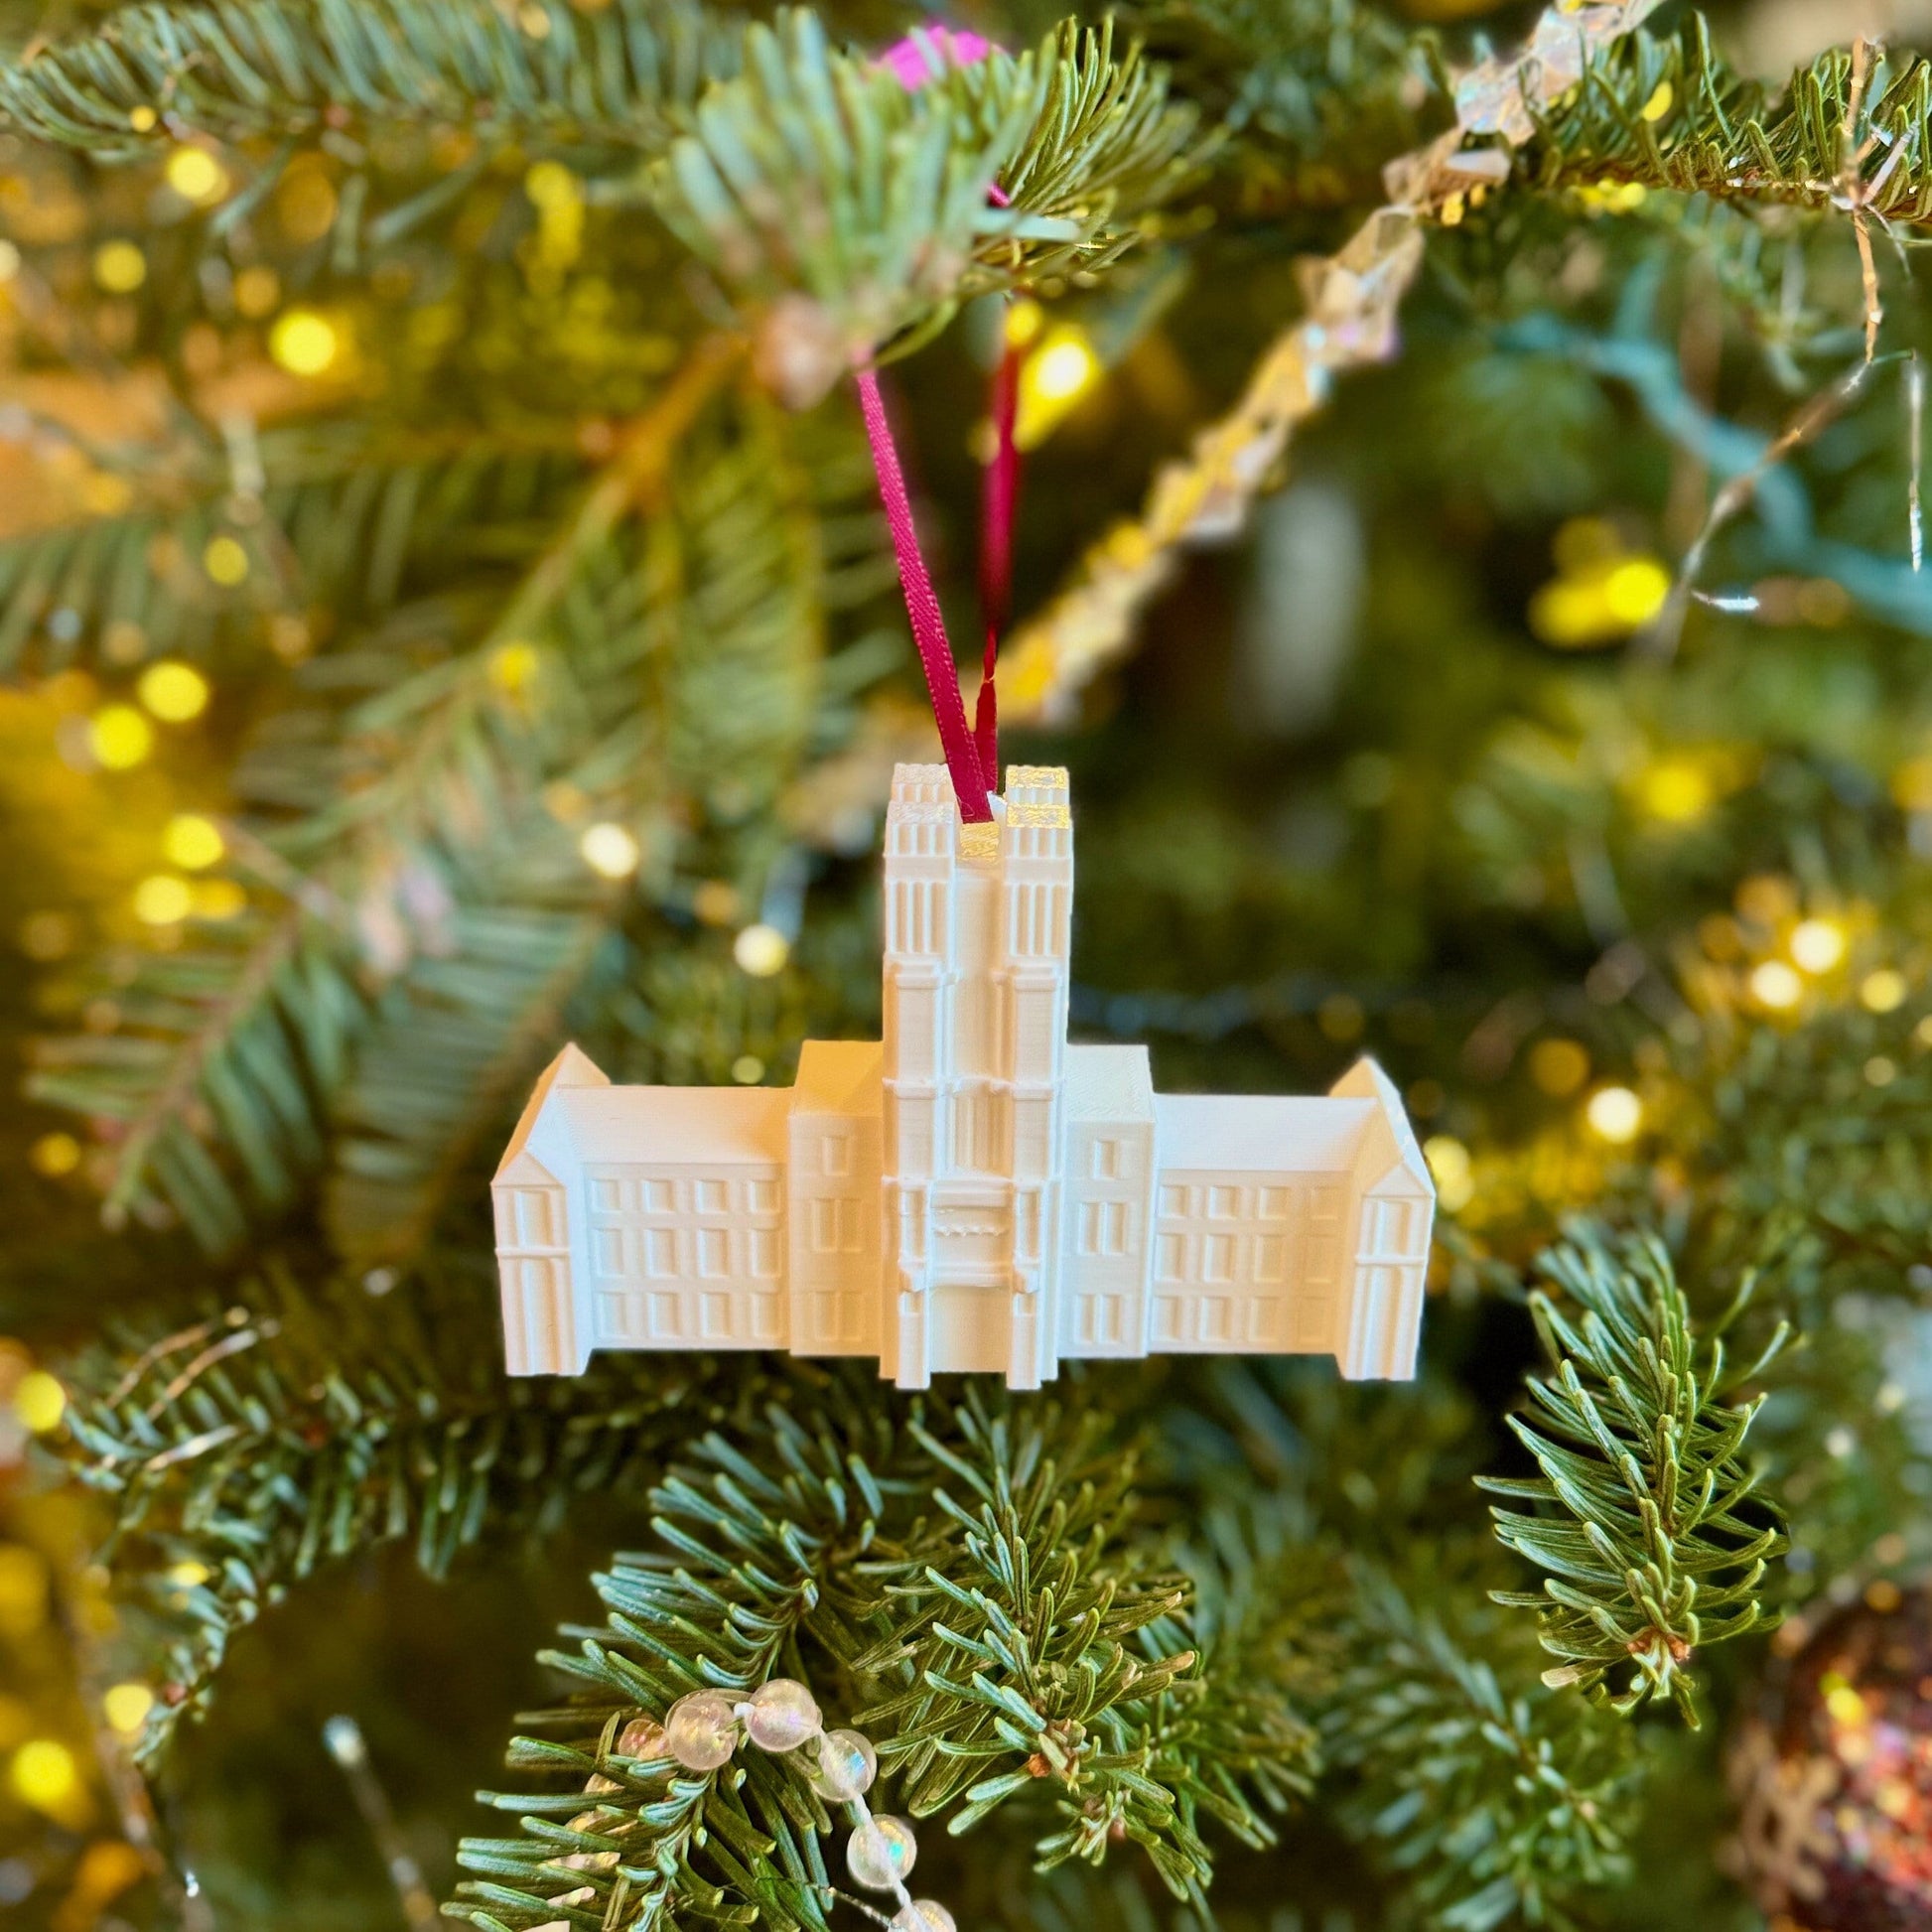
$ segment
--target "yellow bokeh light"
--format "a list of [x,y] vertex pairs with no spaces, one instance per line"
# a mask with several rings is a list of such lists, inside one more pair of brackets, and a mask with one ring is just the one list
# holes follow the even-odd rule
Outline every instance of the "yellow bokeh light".
[[1640,118],[1647,123],[1653,124],[1663,119],[1671,111],[1675,97],[1673,83],[1667,78],[1659,81],[1640,109]]
[[100,765],[111,770],[124,770],[138,764],[148,757],[153,747],[153,730],[147,719],[133,707],[122,703],[105,707],[89,721],[88,743],[93,757]]
[[1044,326],[1044,311],[1038,303],[1027,298],[1020,298],[1010,303],[1006,310],[1003,330],[1005,342],[1014,347],[1026,347],[1037,339]]
[[1474,1184],[1470,1157],[1466,1148],[1459,1140],[1448,1135],[1436,1135],[1425,1142],[1423,1152],[1437,1185],[1440,1204],[1446,1211],[1454,1212],[1467,1204],[1474,1194]]
[[193,893],[187,882],[173,875],[157,874],[144,879],[137,887],[132,901],[135,915],[142,923],[158,927],[172,926],[187,918],[193,908]]
[[1061,325],[1046,335],[1021,368],[1014,439],[1022,449],[1035,447],[1060,422],[1100,373],[1100,362],[1083,333],[1070,325]]
[[163,834],[163,852],[171,864],[189,871],[203,870],[215,864],[225,855],[225,842],[219,829],[212,820],[201,814],[183,813],[172,817]]
[[295,375],[312,376],[325,372],[336,362],[341,350],[341,340],[335,325],[322,315],[307,309],[292,309],[284,313],[270,329],[269,351],[277,363]]
[[62,1132],[54,1132],[38,1138],[32,1145],[29,1152],[30,1165],[36,1173],[48,1177],[60,1177],[73,1173],[79,1166],[83,1151],[75,1136]]
[[38,1810],[57,1814],[66,1810],[77,1793],[79,1781],[74,1759],[68,1747],[54,1739],[36,1739],[22,1745],[16,1753],[11,1768],[11,1782],[19,1797]]
[[1893,799],[1902,809],[1921,812],[1932,811],[1932,757],[1921,757],[1906,760],[1891,773],[1890,788]]
[[576,176],[566,165],[555,160],[543,160],[532,165],[526,173],[524,183],[525,193],[532,204],[541,209],[573,205],[581,199],[581,190]]
[[540,655],[535,645],[522,641],[510,641],[501,645],[491,652],[487,665],[487,673],[492,684],[507,695],[519,696],[534,682],[540,667]]
[[137,685],[137,694],[142,705],[157,718],[169,723],[183,723],[193,720],[205,710],[209,698],[209,684],[201,672],[178,660],[164,659],[150,666],[141,676]]
[[207,1583],[212,1574],[207,1566],[195,1560],[185,1560],[170,1567],[166,1574],[169,1582],[177,1588],[186,1590],[196,1588]]
[[1638,782],[1638,796],[1646,814],[1670,824],[1692,823],[1706,814],[1714,800],[1715,786],[1706,769],[1685,758],[1661,760],[1643,772]]
[[734,942],[734,958],[741,969],[751,976],[760,978],[773,976],[783,968],[789,955],[789,940],[778,929],[766,923],[759,922],[746,927],[739,932]]
[[14,1412],[20,1424],[34,1434],[48,1434],[60,1425],[67,1406],[66,1392],[59,1379],[46,1370],[29,1371],[16,1386],[13,1397]]
[[177,149],[170,157],[165,171],[169,186],[186,200],[203,204],[217,200],[227,192],[230,181],[226,171],[212,155],[198,147],[188,146]]
[[147,262],[143,251],[133,242],[123,239],[102,242],[93,253],[92,266],[95,281],[105,291],[112,294],[128,294],[140,288],[147,278]]
[[621,880],[635,874],[641,859],[641,849],[634,835],[624,827],[613,821],[600,821],[587,828],[579,841],[580,853],[591,869],[610,880]]
[[1590,1062],[1588,1051],[1580,1041],[1561,1037],[1551,1037],[1537,1041],[1529,1055],[1529,1068],[1532,1079],[1539,1089],[1555,1098],[1563,1098],[1579,1090],[1588,1077]]
[[281,286],[279,277],[274,269],[262,264],[254,264],[240,270],[235,277],[234,296],[236,307],[243,318],[259,320],[272,313],[280,300]]
[[132,1735],[140,1730],[155,1703],[154,1693],[145,1684],[130,1681],[114,1685],[105,1692],[102,1699],[103,1712],[110,1726],[123,1735]]
[[249,558],[245,547],[234,537],[223,534],[211,538],[203,551],[203,568],[212,582],[223,587],[234,587],[243,582],[249,574]]
[[1867,1010],[1875,1014],[1886,1014],[1894,1011],[1904,1003],[1908,995],[1908,987],[1903,975],[1892,969],[1882,968],[1868,974],[1860,986],[1860,1001]]
[[1788,942],[1791,957],[1805,971],[1816,974],[1828,973],[1842,962],[1848,949],[1848,937],[1842,925],[1830,919],[1812,918],[1803,921],[1793,929]]
[[149,132],[158,124],[158,115],[156,109],[150,105],[144,103],[135,105],[128,113],[128,123],[135,132]]
[[1620,1145],[1634,1140],[1642,1128],[1644,1113],[1641,1098],[1628,1087],[1613,1085],[1599,1088],[1590,1096],[1586,1109],[1586,1117],[1592,1132],[1605,1141]]
[[197,917],[211,920],[225,920],[238,916],[248,905],[247,893],[237,882],[226,879],[215,879],[197,883],[194,889],[194,912]]
[[1648,557],[1634,557],[1618,563],[1608,571],[1603,581],[1602,592],[1605,607],[1612,618],[1629,628],[1637,628],[1653,620],[1662,609],[1670,593],[1672,576],[1658,560]]
[[1751,995],[1761,1006],[1778,1011],[1787,1010],[1797,1005],[1803,994],[1803,983],[1792,967],[1779,960],[1768,960],[1759,964],[1750,974],[1748,984]]

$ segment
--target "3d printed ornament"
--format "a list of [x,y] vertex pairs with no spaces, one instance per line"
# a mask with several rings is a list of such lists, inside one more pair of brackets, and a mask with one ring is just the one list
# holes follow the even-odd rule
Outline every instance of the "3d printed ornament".
[[1013,765],[994,821],[962,826],[944,765],[899,765],[886,823],[884,1041],[805,1043],[792,1089],[614,1087],[582,1052],[567,1047],[539,1081],[492,1183],[509,1372],[580,1373],[594,1348],[781,1348],[808,1355],[878,1355],[883,1374],[911,1389],[948,1370],[1003,1373],[1012,1387],[1038,1387],[1068,1357],[1140,1357],[1152,1352],[1332,1352],[1347,1378],[1413,1375],[1435,1189],[1394,1088],[1372,1061],[1362,1059],[1325,1098],[1155,1095],[1146,1047],[1066,1042],[1073,853],[1065,770]]

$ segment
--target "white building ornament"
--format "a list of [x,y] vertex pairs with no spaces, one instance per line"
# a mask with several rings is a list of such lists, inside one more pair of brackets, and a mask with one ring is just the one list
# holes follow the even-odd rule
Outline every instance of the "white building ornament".
[[1145,1045],[1069,1044],[1066,1037],[1074,855],[1064,769],[1009,766],[1003,817],[962,826],[944,765],[897,766],[885,828],[884,1041],[805,1043],[792,1089],[616,1087],[578,1048],[568,1046],[539,1079],[492,1183],[509,1372],[581,1373],[595,1348],[787,1348],[800,1355],[877,1355],[883,1374],[911,1389],[946,1371],[1001,1373],[1018,1389],[1053,1378],[1062,1359],[1176,1352],[1332,1353],[1347,1378],[1413,1376],[1434,1203],[1432,1179],[1393,1086],[1372,1060],[1361,1059],[1325,1097],[1157,1095]]

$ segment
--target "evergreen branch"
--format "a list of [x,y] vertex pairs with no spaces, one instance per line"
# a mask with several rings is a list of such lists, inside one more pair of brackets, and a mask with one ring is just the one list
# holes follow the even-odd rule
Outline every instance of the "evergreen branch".
[[[1539,1640],[1564,1663],[1544,1674],[1549,1685],[1580,1685],[1623,1715],[1667,1693],[1693,1728],[1700,1723],[1688,1667],[1697,1649],[1775,1622],[1756,1599],[1767,1560],[1786,1546],[1777,1510],[1761,1498],[1737,1454],[1763,1397],[1729,1406],[1722,1334],[1748,1293],[1707,1341],[1701,1337],[1666,1251],[1653,1239],[1633,1238],[1613,1250],[1587,1236],[1548,1252],[1540,1266],[1568,1300],[1537,1290],[1531,1306],[1556,1374],[1530,1386],[1531,1414],[1509,1422],[1542,1473],[1533,1479],[1477,1477],[1480,1488],[1540,1505],[1534,1512],[1494,1508],[1498,1539],[1549,1573],[1541,1593],[1498,1592],[1497,1602],[1540,1609]],[[1625,1689],[1616,1693],[1603,1679],[1626,1658],[1636,1667]],[[1760,1368],[1785,1338],[1782,1327],[1757,1363]]]
[[[1090,1419],[1049,1403],[971,1396],[958,1406],[916,1404],[902,1428],[860,1399],[844,1370],[823,1379],[795,1367],[792,1399],[769,1412],[760,1444],[710,1437],[651,1492],[661,1552],[625,1557],[596,1583],[610,1615],[571,1655],[547,1658],[580,1686],[569,1707],[538,1716],[563,1741],[517,1740],[510,1762],[563,1773],[572,1790],[487,1800],[523,1815],[524,1839],[468,1841],[461,1862],[479,1875],[452,1909],[478,1923],[525,1928],[553,1917],[560,1848],[590,1894],[577,1902],[608,1926],[660,1925],[682,1905],[723,1915],[752,1905],[781,1924],[819,1926],[830,1896],[815,1839],[831,1822],[788,1767],[748,1748],[730,1771],[695,1778],[612,1756],[612,1740],[700,1685],[744,1693],[780,1671],[805,1678],[826,1711],[895,1729],[879,1741],[884,1774],[903,1776],[906,1808],[922,1816],[950,1806],[954,1833],[1024,1795],[1053,1791],[1064,1823],[1035,1847],[1042,1866],[1076,1856],[1097,1863],[1118,1838],[1139,1841],[1173,1890],[1198,1897],[1211,1867],[1198,1825],[1204,1812],[1258,1843],[1264,1835],[1250,1792],[1279,1803],[1298,1783],[1310,1733],[1279,1719],[1279,1693],[1240,1678],[1204,1679],[1189,1639],[1183,1587],[1154,1567],[1161,1540],[1147,1531],[1121,1455]],[[595,1840],[579,1846],[544,1821],[581,1806],[587,1788],[600,1802],[569,1827]],[[756,1841],[776,1851],[733,1858],[731,1846]],[[1246,1755],[1213,1756],[1237,1739]]]
[[1932,67],[1919,59],[1896,68],[1881,57],[1868,83],[1856,83],[1854,54],[1833,49],[1794,75],[1774,104],[1762,84],[1737,76],[1713,51],[1705,18],[1694,13],[1677,36],[1665,40],[1638,31],[1616,42],[1592,58],[1578,87],[1544,111],[1522,161],[1530,180],[1543,189],[1611,182],[1746,202],[1783,202],[1816,208],[1838,207],[1910,223],[1932,216]]
[[620,0],[590,13],[556,0],[537,0],[543,29],[483,0],[217,0],[208,5],[142,5],[120,9],[97,33],[0,66],[0,116],[37,139],[79,148],[102,159],[128,159],[159,143],[199,134],[229,142],[292,141],[350,132],[364,136],[386,125],[458,129],[499,147],[523,142],[587,142],[651,153],[667,140],[674,115],[694,100],[705,81],[735,70],[738,33],[692,0]]
[[465,1316],[494,1300],[490,1283],[471,1267],[420,1275],[393,1289],[386,1275],[312,1290],[274,1266],[239,1305],[120,1357],[76,1367],[69,1421],[77,1475],[111,1499],[115,1521],[107,1552],[126,1581],[143,1579],[173,1627],[163,1671],[166,1690],[139,1744],[143,1759],[158,1759],[182,1718],[207,1711],[231,1637],[323,1566],[381,1542],[409,1541],[424,1571],[437,1577],[479,1542],[552,1530],[573,1497],[641,1495],[665,1449],[707,1424],[737,1416],[765,1381],[757,1362],[720,1370],[701,1357],[675,1369],[603,1356],[575,1380],[504,1380],[493,1335]]
[[[1322,1710],[1322,1734],[1331,1762],[1345,1777],[1342,1815],[1359,1836],[1383,1846],[1390,1865],[1405,1876],[1429,1923],[1449,1932],[1486,1932],[1505,1923],[1570,1929],[1586,1922],[1574,1910],[1579,1894],[1627,1879],[1632,1865],[1626,1841],[1641,1770],[1631,1733],[1564,1698],[1506,1692],[1491,1658],[1506,1630],[1474,1629],[1452,1635],[1439,1613],[1421,1611],[1387,1571],[1358,1561],[1349,1564],[1350,1605],[1344,1624],[1348,1660]],[[1435,1574],[1427,1587],[1431,1604],[1453,1604],[1471,1621],[1455,1590]]]
[[[723,276],[756,315],[759,366],[767,383],[796,404],[815,400],[840,374],[906,330],[940,324],[963,297],[1032,274],[1102,263],[1132,236],[1108,227],[1116,211],[1149,207],[1179,181],[1193,111],[1167,102],[1164,81],[1133,53],[1116,62],[1110,33],[1061,28],[1036,51],[1016,58],[996,50],[970,67],[946,67],[934,52],[932,80],[909,91],[890,69],[833,51],[815,14],[794,9],[776,27],[748,30],[744,74],[712,89],[695,111],[692,127],[651,170],[652,197],[679,239]],[[988,191],[1004,179],[1013,205],[995,207]]]

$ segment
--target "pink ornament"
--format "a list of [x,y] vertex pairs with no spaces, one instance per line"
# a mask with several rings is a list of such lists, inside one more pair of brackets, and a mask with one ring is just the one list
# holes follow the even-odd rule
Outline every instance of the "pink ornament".
[[980,35],[935,24],[897,42],[882,53],[877,64],[890,69],[908,91],[917,91],[938,76],[931,63],[935,57],[941,62],[961,67],[975,65],[994,50],[993,44]]

